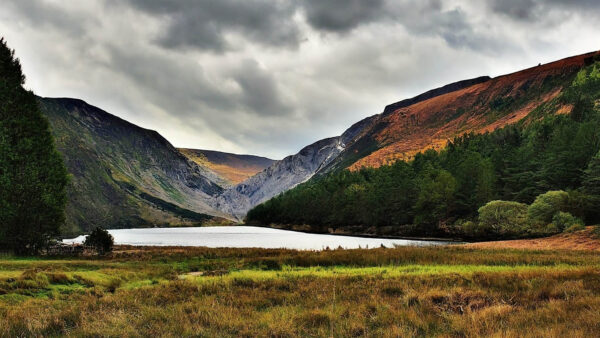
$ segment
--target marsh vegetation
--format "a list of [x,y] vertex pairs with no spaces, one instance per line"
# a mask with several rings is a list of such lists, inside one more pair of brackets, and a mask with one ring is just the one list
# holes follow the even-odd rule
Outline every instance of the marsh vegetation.
[[600,331],[600,255],[586,251],[533,251],[476,249],[452,246],[448,247],[406,247],[391,249],[308,251],[257,249],[162,248],[118,247],[110,256],[103,258],[25,258],[6,256],[0,257],[0,336],[66,335],[193,336],[476,336],[484,335],[531,336],[553,335],[590,336]]

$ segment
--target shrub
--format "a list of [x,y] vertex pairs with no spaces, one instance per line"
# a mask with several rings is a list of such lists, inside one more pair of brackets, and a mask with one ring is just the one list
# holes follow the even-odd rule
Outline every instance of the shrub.
[[586,229],[585,228],[585,226],[583,224],[577,223],[569,227],[564,230],[564,232],[571,233],[569,232],[574,232],[582,230]]
[[511,236],[518,235],[523,235],[528,231],[527,212],[527,205],[522,203],[517,202],[496,200],[489,202],[478,210],[479,214],[479,230],[487,231],[498,234]]
[[469,237],[475,238],[480,237],[486,237],[486,229],[477,222],[472,221],[468,220],[458,220],[454,225],[457,231]]
[[530,205],[527,211],[527,215],[530,222],[535,225],[544,226],[552,222],[553,216],[560,211],[564,211],[567,207],[569,199],[569,194],[564,191],[549,191],[536,197],[535,201]]
[[84,243],[84,245],[93,247],[101,256],[107,253],[112,251],[114,244],[114,240],[112,236],[104,229],[98,227],[89,235],[88,235]]
[[558,211],[553,217],[551,225],[556,228],[556,232],[560,232],[565,231],[570,232],[578,230],[584,229],[583,221],[566,212],[562,212]]

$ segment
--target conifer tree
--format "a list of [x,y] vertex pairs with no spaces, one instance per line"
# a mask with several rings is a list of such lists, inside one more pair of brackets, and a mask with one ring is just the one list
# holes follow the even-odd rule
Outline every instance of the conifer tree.
[[600,201],[600,152],[590,159],[590,162],[586,170],[584,171],[583,176],[582,188],[583,192],[590,196],[595,202]]
[[22,72],[19,60],[15,58],[14,51],[9,49],[4,39],[0,39],[0,248],[10,250],[20,254],[32,254],[44,247],[52,237],[58,235],[60,226],[64,223],[65,217],[66,193],[65,189],[68,179],[68,174],[61,157],[55,148],[48,121],[41,113],[36,96],[30,91],[23,88],[25,78]]

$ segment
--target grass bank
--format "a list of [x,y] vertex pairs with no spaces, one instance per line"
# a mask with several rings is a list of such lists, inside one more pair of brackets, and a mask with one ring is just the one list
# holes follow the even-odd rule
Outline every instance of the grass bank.
[[337,250],[318,252],[254,249],[157,248],[120,247],[111,257],[100,259],[82,259],[0,257],[0,336],[72,335],[191,336],[468,336],[492,335],[513,336],[591,336],[600,331],[600,255],[586,251],[533,251],[455,247]]

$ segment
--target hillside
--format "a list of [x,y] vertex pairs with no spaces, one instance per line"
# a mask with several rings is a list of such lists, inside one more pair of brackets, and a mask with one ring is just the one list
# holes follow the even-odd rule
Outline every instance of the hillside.
[[72,178],[68,188],[67,225],[62,234],[74,234],[89,230],[96,226],[107,228],[120,228],[198,224],[213,219],[211,215],[226,216],[209,206],[210,201],[223,190],[216,182],[218,176],[210,170],[200,166],[185,157],[157,132],[141,128],[88,104],[81,100],[62,98],[39,98],[42,112],[49,118],[58,149],[62,154]]
[[274,160],[263,157],[248,155],[243,155],[207,150],[179,148],[180,152],[200,166],[208,168],[220,176],[223,180],[224,184],[229,185],[234,185],[239,183],[260,172],[273,163]]
[[[388,105],[383,113],[377,116],[376,120],[364,133],[363,138],[344,151],[335,162],[355,170],[361,167],[376,167],[399,160],[411,159],[416,153],[429,149],[441,149],[455,137],[469,132],[482,133],[490,131],[518,122],[541,105],[557,97],[578,71],[587,63],[591,63],[600,52],[594,52],[565,59],[490,79],[485,77],[460,82],[420,95],[415,98]],[[562,113],[568,113],[572,107],[564,106],[557,110]]]
[[[453,83],[386,106],[384,112],[368,117],[352,126],[340,136],[318,141],[302,150],[319,155],[307,159],[300,153],[275,162],[265,171],[225,191],[219,199],[217,207],[240,218],[253,207],[313,177],[348,168],[356,170],[362,167],[377,167],[400,160],[410,160],[416,153],[430,149],[441,150],[452,139],[470,132],[483,133],[516,123],[542,105],[548,103],[557,97],[583,66],[592,62],[599,53],[595,52],[565,59],[495,78],[485,76]],[[569,113],[572,106],[564,105],[556,108],[556,113]],[[320,145],[318,151],[310,150]]]
[[[600,214],[596,207],[600,197],[600,59],[599,53],[590,53],[490,80],[480,79],[475,84],[463,82],[441,88],[405,103],[393,104],[385,113],[365,119],[361,129],[351,141],[342,143],[338,155],[316,171],[317,177],[255,207],[247,215],[247,222],[284,228],[304,227],[305,231],[354,234],[363,233],[375,234],[384,230],[395,236],[427,236],[475,239],[524,238],[554,234],[583,223],[594,224],[600,221]],[[536,213],[546,210],[542,217]]]
[[465,246],[470,248],[487,249],[503,249],[508,248],[512,249],[535,250],[581,250],[600,251],[600,235],[596,234],[597,230],[596,227],[589,226],[585,230],[569,233],[565,233],[545,238],[502,241],[483,242],[466,244]]
[[217,199],[216,208],[241,220],[251,208],[312,178],[318,172],[334,160],[345,148],[349,144],[369,125],[372,118],[368,118],[355,124],[340,136],[321,140],[305,147],[296,154],[288,156],[282,160],[274,162],[266,169],[233,187],[225,190]]

